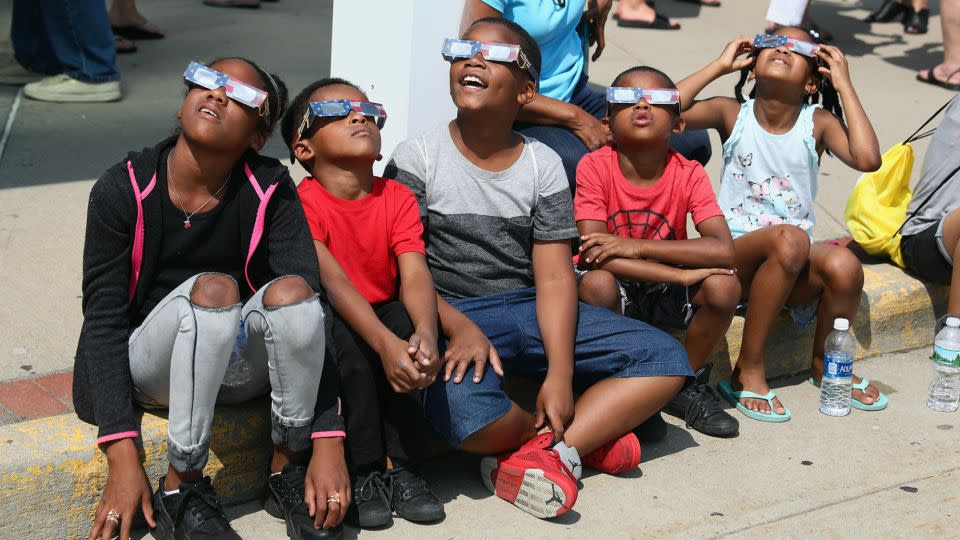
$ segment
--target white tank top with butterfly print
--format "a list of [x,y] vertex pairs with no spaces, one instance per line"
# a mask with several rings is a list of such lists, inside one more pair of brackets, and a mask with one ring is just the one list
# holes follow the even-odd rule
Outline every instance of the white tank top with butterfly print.
[[754,100],[750,99],[743,104],[731,134],[723,146],[724,165],[718,197],[718,202],[725,215],[732,236],[736,238],[748,232],[772,225],[789,224],[803,229],[811,238],[815,219],[813,202],[816,195],[819,170],[819,159],[813,134],[813,113],[819,105],[804,104],[793,128],[785,134],[777,135],[769,133],[760,126],[754,114]]

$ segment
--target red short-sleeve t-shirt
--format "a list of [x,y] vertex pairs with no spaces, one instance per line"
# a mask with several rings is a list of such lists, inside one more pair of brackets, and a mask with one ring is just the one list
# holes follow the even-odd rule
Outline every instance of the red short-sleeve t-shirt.
[[673,150],[668,151],[665,170],[660,180],[650,187],[640,188],[633,185],[624,176],[619,165],[616,150],[609,145],[586,155],[577,166],[577,186],[574,203],[576,220],[594,220],[606,222],[609,233],[629,238],[656,240],[687,240],[687,213],[691,214],[695,224],[716,216],[723,216],[705,171],[699,162],[688,160]]
[[396,299],[398,287],[397,256],[410,252],[425,254],[422,225],[417,202],[411,190],[394,181],[377,178],[370,193],[359,200],[345,200],[333,196],[315,178],[307,177],[298,185],[298,192],[313,238],[326,246],[344,270],[353,285],[368,302],[373,305]]

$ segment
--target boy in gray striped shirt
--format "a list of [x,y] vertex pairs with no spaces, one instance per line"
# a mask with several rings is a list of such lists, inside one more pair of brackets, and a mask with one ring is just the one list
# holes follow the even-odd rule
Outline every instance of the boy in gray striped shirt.
[[[577,481],[584,465],[613,475],[639,465],[640,444],[631,430],[658,411],[677,392],[691,371],[683,347],[672,337],[648,325],[578,301],[570,241],[577,236],[570,193],[559,156],[545,146],[511,130],[520,108],[541,97],[536,94],[540,57],[536,42],[514,22],[493,17],[476,21],[459,41],[444,43],[450,67],[450,90],[459,115],[447,126],[404,142],[397,148],[385,173],[410,188],[419,201],[428,261],[438,292],[438,309],[446,344],[444,378],[425,389],[424,406],[428,421],[453,446],[473,453],[501,455],[482,460],[482,480],[496,495],[539,518],[555,517],[571,509],[577,498]],[[533,415],[514,404],[502,389],[503,373],[544,377]],[[573,389],[584,392],[574,404]],[[472,365],[470,381],[462,380]]]

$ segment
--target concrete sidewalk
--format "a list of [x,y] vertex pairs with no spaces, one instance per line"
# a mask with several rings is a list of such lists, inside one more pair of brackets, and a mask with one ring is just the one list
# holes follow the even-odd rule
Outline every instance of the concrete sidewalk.
[[[780,382],[775,390],[794,415],[786,424],[763,424],[734,413],[741,421],[740,437],[732,440],[716,439],[683,429],[673,417],[667,438],[662,442],[644,445],[640,470],[618,477],[595,474],[586,478],[573,512],[552,521],[539,521],[489,494],[481,484],[477,458],[463,455],[447,456],[426,468],[426,478],[446,505],[447,519],[439,525],[421,526],[398,520],[384,531],[363,531],[360,538],[704,538],[723,537],[746,538],[959,538],[956,504],[960,494],[960,413],[937,413],[925,407],[926,389],[931,370],[927,349],[857,362],[856,372],[871,379],[890,396],[890,406],[883,412],[852,411],[848,417],[832,418],[817,412],[818,391],[801,377]],[[229,509],[237,529],[244,538],[284,538],[284,526],[252,503]],[[357,533],[348,529],[347,539]]]

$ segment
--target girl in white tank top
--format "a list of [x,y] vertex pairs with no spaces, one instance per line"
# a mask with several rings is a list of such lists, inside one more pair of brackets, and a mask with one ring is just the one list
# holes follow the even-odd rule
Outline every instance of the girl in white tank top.
[[[858,258],[845,247],[811,242],[815,220],[813,201],[816,195],[820,159],[824,149],[858,171],[874,171],[882,164],[876,136],[852,86],[845,56],[835,47],[815,43],[815,38],[802,29],[787,27],[772,35],[736,39],[727,45],[720,57],[679,84],[687,129],[716,129],[723,141],[724,165],[718,199],[735,241],[737,271],[747,305],[743,339],[731,380],[720,383],[720,390],[744,415],[760,421],[781,422],[792,416],[766,384],[763,352],[774,320],[785,305],[800,325],[817,322],[811,365],[811,382],[818,385],[823,373],[824,342],[836,317],[853,320],[858,310],[864,274]],[[714,79],[737,70],[742,74],[734,92],[737,98],[719,97],[693,102],[695,95]],[[886,406],[886,399],[868,380],[854,376],[853,406],[875,411]],[[755,81],[748,100],[741,95],[747,81]],[[841,104],[847,115],[847,126],[843,124]]]

